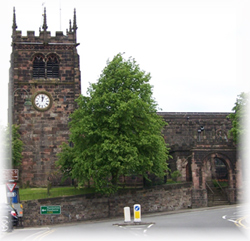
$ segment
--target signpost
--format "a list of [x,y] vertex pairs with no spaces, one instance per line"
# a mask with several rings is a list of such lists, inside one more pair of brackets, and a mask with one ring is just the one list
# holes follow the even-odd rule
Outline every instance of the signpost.
[[6,183],[7,187],[11,193],[12,192],[13,192],[14,189],[16,185],[16,183]]
[[49,214],[57,214],[57,215],[61,214],[61,206],[40,206],[40,214],[46,215]]
[[3,180],[13,181],[17,181],[19,178],[19,170],[17,169],[2,169],[1,172],[2,176],[1,174]]
[[139,204],[135,204],[134,207],[134,222],[141,222],[141,205]]
[[16,197],[16,193],[14,192],[7,192],[7,197],[13,197],[11,198]]

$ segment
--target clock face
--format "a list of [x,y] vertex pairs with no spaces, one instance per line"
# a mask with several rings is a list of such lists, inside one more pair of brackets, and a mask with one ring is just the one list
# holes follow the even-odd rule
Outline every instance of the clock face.
[[37,95],[35,97],[33,103],[36,108],[37,109],[41,111],[43,111],[49,109],[51,105],[51,99],[49,95],[45,93],[42,92],[42,93],[35,94]]

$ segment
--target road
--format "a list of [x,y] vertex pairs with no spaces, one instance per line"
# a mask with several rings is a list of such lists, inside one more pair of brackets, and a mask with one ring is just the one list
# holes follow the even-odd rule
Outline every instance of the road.
[[110,240],[108,241],[117,240],[172,240],[193,240],[213,240],[234,240],[241,241],[250,240],[247,232],[250,227],[248,220],[248,211],[246,207],[241,207],[234,205],[215,208],[210,208],[190,209],[183,211],[161,213],[146,215],[142,215],[142,223],[146,225],[130,225],[124,226],[123,219],[119,218],[100,221],[88,221],[71,224],[57,225],[35,228],[16,229],[11,233],[4,233],[1,240],[6,241],[14,240],[23,241],[53,241],[58,240],[62,241],[85,240]]

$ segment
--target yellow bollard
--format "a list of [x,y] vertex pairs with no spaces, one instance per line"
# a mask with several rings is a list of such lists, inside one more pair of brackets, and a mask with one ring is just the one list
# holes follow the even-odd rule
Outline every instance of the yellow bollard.
[[141,205],[139,204],[135,204],[134,207],[134,222],[141,222]]

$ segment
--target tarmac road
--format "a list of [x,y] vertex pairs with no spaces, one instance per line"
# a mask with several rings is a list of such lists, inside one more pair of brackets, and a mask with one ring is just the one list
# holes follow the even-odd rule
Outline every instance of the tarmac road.
[[118,241],[129,240],[169,240],[173,241],[180,240],[190,241],[200,240],[218,240],[223,241],[234,240],[241,241],[250,240],[247,232],[250,227],[248,220],[248,212],[247,207],[234,205],[228,205],[219,207],[192,209],[146,215],[142,215],[142,221],[140,225],[129,224],[131,225],[124,225],[123,219],[119,218],[99,221],[89,221],[77,223],[60,225],[56,225],[37,228],[32,228],[16,229],[11,233],[3,234],[1,240],[6,241],[14,240],[23,241],[53,241],[58,240],[62,241],[85,240],[114,240]]

